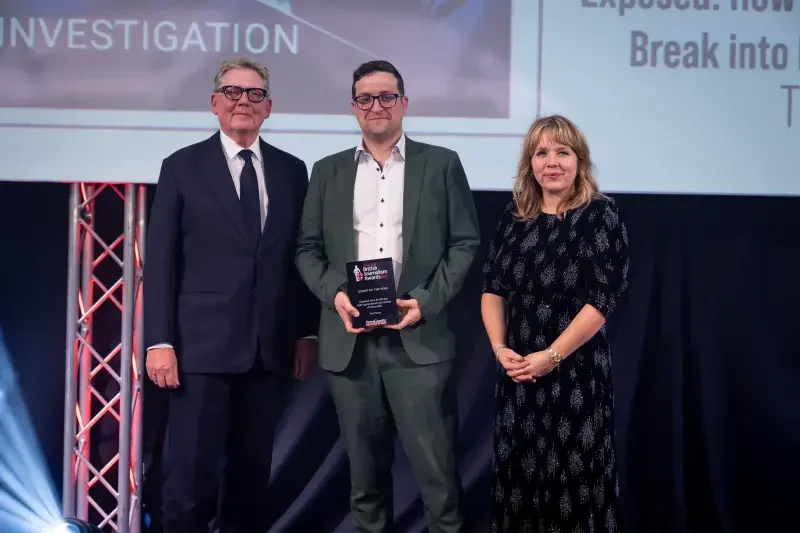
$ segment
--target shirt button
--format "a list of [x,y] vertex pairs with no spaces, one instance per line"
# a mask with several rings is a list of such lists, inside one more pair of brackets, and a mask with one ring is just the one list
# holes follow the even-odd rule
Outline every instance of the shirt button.
[[383,223],[380,223],[380,227],[383,227]]
[[382,203],[384,203],[384,199],[382,197],[381,202]]
[[378,250],[381,252],[383,252],[383,248],[382,247]]

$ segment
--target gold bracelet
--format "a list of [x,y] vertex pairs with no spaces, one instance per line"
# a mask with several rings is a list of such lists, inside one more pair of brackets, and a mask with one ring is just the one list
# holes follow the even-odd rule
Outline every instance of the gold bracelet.
[[557,365],[563,360],[563,358],[560,353],[556,352],[552,348],[548,348],[547,351],[554,363]]
[[507,346],[503,344],[501,344],[497,346],[494,351],[494,354],[496,358],[499,356],[500,351],[501,351],[506,348],[507,348]]

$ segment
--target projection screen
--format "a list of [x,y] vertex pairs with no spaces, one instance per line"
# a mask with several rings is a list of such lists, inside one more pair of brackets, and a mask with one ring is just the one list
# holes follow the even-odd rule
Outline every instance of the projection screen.
[[379,58],[392,61],[403,74],[410,103],[405,129],[416,140],[447,146],[460,152],[473,189],[510,190],[525,132],[537,114],[562,113],[574,120],[588,136],[602,190],[620,192],[800,195],[800,10],[789,0],[45,0],[4,0],[0,6],[0,180],[115,182],[156,182],[161,160],[176,149],[211,135],[217,124],[208,107],[213,78],[222,60],[242,55],[258,59],[270,68],[274,106],[261,132],[264,139],[303,158],[310,167],[319,158],[358,143],[358,129],[350,108],[351,72],[363,61]]

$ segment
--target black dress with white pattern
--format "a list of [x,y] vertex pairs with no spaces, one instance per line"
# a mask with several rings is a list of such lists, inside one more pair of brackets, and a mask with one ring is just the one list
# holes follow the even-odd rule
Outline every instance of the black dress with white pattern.
[[[605,326],[549,374],[533,383],[519,384],[512,381],[498,362],[496,373],[491,533],[581,533],[618,531],[617,515],[618,479],[616,466],[610,349]],[[484,269],[484,291],[506,298],[507,345],[522,355],[546,349],[562,333],[586,303],[608,316],[614,311],[618,299],[627,286],[628,256],[627,230],[612,199],[599,196],[585,207],[570,211],[562,218],[544,213],[531,222],[521,222],[513,218],[513,204],[508,206],[498,225]]]

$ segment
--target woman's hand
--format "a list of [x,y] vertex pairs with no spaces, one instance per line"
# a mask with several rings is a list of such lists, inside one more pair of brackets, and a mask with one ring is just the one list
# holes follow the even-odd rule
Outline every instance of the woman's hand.
[[506,371],[506,372],[517,371],[527,366],[525,358],[509,348],[505,347],[497,352],[496,358]]
[[537,378],[543,377],[552,371],[556,365],[550,355],[545,351],[540,351],[529,354],[523,358],[523,363],[516,368],[507,372],[509,376],[516,382],[535,382]]

